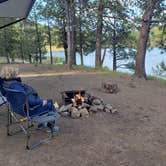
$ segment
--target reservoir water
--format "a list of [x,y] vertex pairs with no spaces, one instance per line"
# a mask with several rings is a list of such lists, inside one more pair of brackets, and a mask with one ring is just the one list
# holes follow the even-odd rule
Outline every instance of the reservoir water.
[[[156,66],[160,64],[163,61],[166,65],[166,52],[162,53],[161,49],[155,48],[150,51],[147,50],[146,54],[145,65],[147,75],[151,75],[156,76],[156,72],[152,69],[156,69]],[[89,54],[88,55],[83,57],[84,65],[87,66],[91,67],[95,67],[95,54],[94,52]],[[103,67],[108,67],[111,71],[112,69],[113,63],[113,59],[112,55],[111,55],[109,50],[107,50],[103,65]],[[55,52],[54,51],[53,56],[58,57],[65,57],[64,52]],[[117,71],[127,72],[131,73],[134,72],[130,70],[125,68],[118,68]],[[81,65],[80,56],[79,54],[76,54],[76,61],[77,65]],[[128,62],[128,60],[125,60],[121,61],[121,64],[124,64]],[[47,53],[47,56],[49,56],[49,53]]]

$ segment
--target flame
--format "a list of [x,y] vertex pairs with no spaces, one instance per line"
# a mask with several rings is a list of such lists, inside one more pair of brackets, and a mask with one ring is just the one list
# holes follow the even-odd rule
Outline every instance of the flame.
[[73,101],[73,105],[75,106],[82,105],[83,101],[84,103],[84,98],[81,94],[81,91],[77,91],[79,92],[74,96]]

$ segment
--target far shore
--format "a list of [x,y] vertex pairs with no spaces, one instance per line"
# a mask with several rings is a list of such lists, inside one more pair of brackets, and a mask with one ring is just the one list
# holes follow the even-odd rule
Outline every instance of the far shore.
[[[64,52],[64,48],[55,46],[52,46],[52,52]],[[47,46],[46,47],[47,52],[50,52],[50,48],[51,47]]]

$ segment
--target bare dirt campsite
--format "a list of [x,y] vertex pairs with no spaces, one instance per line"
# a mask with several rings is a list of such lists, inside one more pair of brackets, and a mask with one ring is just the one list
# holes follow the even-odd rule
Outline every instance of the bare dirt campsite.
[[[70,117],[61,117],[57,122],[60,127],[60,131],[56,133],[53,139],[37,148],[29,151],[25,149],[25,137],[21,132],[14,136],[6,136],[6,120],[7,110],[5,106],[0,107],[0,166],[57,166],[142,166],[166,166],[166,84],[156,80],[150,80],[146,81],[138,79],[133,79],[130,75],[113,73],[104,73],[93,71],[85,71],[81,70],[69,72],[64,72],[65,70],[59,67],[40,66],[36,67],[28,64],[29,65],[19,65],[20,71],[20,75],[25,83],[30,85],[36,89],[42,98],[51,98],[61,104],[61,91],[78,89],[82,89],[86,90],[95,96],[102,98],[105,103],[109,103],[119,111],[115,114],[104,112],[99,112],[91,114],[88,118],[84,118],[74,119]],[[102,81],[107,82],[115,83],[118,85],[119,89],[118,93],[112,94],[102,91],[101,87]]]

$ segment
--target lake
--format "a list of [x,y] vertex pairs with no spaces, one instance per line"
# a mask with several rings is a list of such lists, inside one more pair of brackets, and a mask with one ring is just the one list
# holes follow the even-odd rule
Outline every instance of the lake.
[[[151,75],[155,76],[158,75],[154,72],[153,68],[154,68],[163,61],[164,61],[166,65],[166,52],[162,53],[161,54],[161,50],[157,48],[155,48],[150,51],[147,50],[146,55],[145,63],[146,71],[147,75]],[[85,67],[86,66],[91,67],[95,67],[95,54],[94,52],[89,54],[88,55],[83,57]],[[112,69],[113,63],[113,58],[111,54],[110,55],[110,50],[107,50],[105,58],[103,65],[103,67],[108,67],[111,71]],[[55,52],[54,51],[53,56],[58,57],[65,57],[64,52]],[[81,65],[80,56],[77,52],[76,57],[76,61],[77,65]],[[118,68],[117,71],[126,72],[132,73],[132,71],[128,69],[122,68]],[[120,62],[123,63],[127,63],[128,61],[129,60],[124,60]],[[49,56],[49,53],[47,53],[47,56]]]

